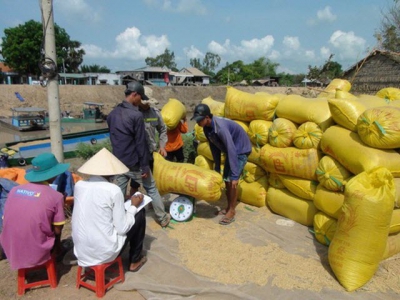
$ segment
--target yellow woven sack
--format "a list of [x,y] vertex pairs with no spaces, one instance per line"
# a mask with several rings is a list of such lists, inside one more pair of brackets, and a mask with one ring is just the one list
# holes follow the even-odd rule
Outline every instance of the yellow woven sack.
[[252,145],[252,150],[249,156],[248,157],[248,162],[251,162],[258,165],[261,165],[260,156],[261,148],[258,147],[254,145]]
[[341,89],[336,89],[335,96],[336,99],[355,99],[355,101],[358,97],[352,94],[347,91],[339,90]]
[[272,124],[272,122],[271,121],[259,120],[254,120],[250,122],[248,131],[247,133],[252,143],[257,146],[260,147],[264,145],[268,142],[268,131]]
[[328,104],[333,120],[338,124],[352,131],[357,132],[357,121],[362,112],[364,112],[366,108],[365,104],[364,104],[358,100],[352,99],[328,99]]
[[246,133],[249,131],[249,124],[248,122],[244,122],[239,120],[232,120],[234,121],[242,127]]
[[393,101],[381,98],[377,96],[365,94],[360,94],[362,95],[359,95],[358,101],[362,103],[366,108],[370,108],[383,106],[391,104]]
[[279,176],[279,174],[275,173],[269,173],[268,180],[269,186],[273,187],[277,189],[286,189],[285,185],[284,185]]
[[270,209],[275,213],[290,219],[303,225],[308,226],[312,226],[314,217],[318,211],[312,201],[305,200],[298,197],[293,194],[289,191],[285,189],[277,189],[270,186],[267,191],[267,204]]
[[180,120],[186,117],[186,107],[178,99],[170,98],[166,104],[162,107],[161,112],[162,117],[165,124],[169,130],[174,130],[180,121]]
[[344,187],[348,178],[353,175],[336,160],[328,155],[325,155],[320,161],[317,168],[316,173],[319,181],[323,186],[329,190],[334,191],[344,191]]
[[329,216],[322,212],[317,212],[314,217],[313,224],[313,228],[314,234],[316,238],[320,243],[324,245],[329,246],[332,240],[337,228],[337,221],[333,218]]
[[302,124],[301,124],[295,132],[293,138],[293,142],[294,146],[301,149],[305,149],[314,148],[318,149],[320,140],[323,132],[317,124],[313,122],[306,122]]
[[327,215],[335,219],[338,219],[341,212],[341,210],[344,200],[344,192],[337,192],[331,191],[327,189],[321,184],[319,184],[316,189],[316,192],[314,198],[314,203],[318,210],[322,211]]
[[288,147],[293,144],[293,140],[294,134],[298,127],[291,121],[283,118],[276,118],[272,123],[268,131],[268,140],[269,144],[275,147],[282,148]]
[[[203,143],[199,143],[197,147],[197,151],[198,155],[201,155],[208,159],[212,161],[214,161],[210,147],[209,142],[201,142]],[[224,163],[226,157],[223,152],[221,155],[221,163]]]
[[254,206],[258,207],[262,207],[266,206],[266,201],[268,185],[268,181],[266,176],[260,178],[256,181],[249,183],[243,180],[240,180],[238,188],[238,199],[242,202]]
[[259,166],[258,165],[248,161],[244,167],[243,176],[243,180],[247,182],[247,183],[251,183],[258,180],[258,179],[267,175],[267,174],[264,169]]
[[398,234],[390,235],[389,234],[387,241],[384,253],[382,259],[383,260],[384,260],[399,253],[400,253],[400,233],[396,233]]
[[261,148],[260,157],[261,166],[268,172],[289,175],[306,179],[313,180],[317,179],[315,172],[318,166],[318,163],[322,156],[322,153],[318,150],[313,148],[309,149],[298,149],[294,147],[281,148],[277,148],[267,144]]
[[353,174],[358,174],[362,172],[371,170],[376,167],[379,166],[385,167],[390,170],[395,177],[400,177],[400,155],[396,151],[371,148],[363,143],[358,134],[348,130],[339,126],[333,126],[323,133],[320,145],[323,152],[334,158]]
[[344,286],[347,291],[352,291],[358,289],[369,281],[375,273],[383,256],[385,250],[393,208],[394,197],[395,191],[392,174],[385,168],[379,167],[367,172],[363,172],[354,177],[347,183],[345,191],[345,198],[335,234],[328,251],[328,260],[333,271],[340,283]]
[[202,127],[196,124],[195,123],[194,129],[196,141],[197,139],[200,142],[206,142],[208,141],[205,135]]
[[369,146],[380,149],[391,149],[400,148],[400,107],[385,106],[383,107],[372,108],[366,110],[359,116],[357,124],[357,131],[362,141]]
[[300,124],[310,121],[315,123],[324,131],[333,124],[333,120],[329,108],[328,103],[326,98],[306,98],[299,95],[288,95],[280,100],[276,109],[276,115],[280,118],[284,118],[290,120],[295,123]]
[[202,168],[209,170],[213,170],[213,161],[212,161],[208,159],[202,155],[197,155],[195,159],[194,165],[195,165]]
[[398,233],[400,232],[400,209],[394,209],[392,215],[390,225],[389,234],[393,234]]
[[315,195],[316,189],[318,182],[310,180],[287,175],[278,174],[278,176],[282,182],[285,187],[292,193],[298,197],[299,197],[306,200],[313,200]]
[[392,87],[388,87],[380,90],[376,93],[376,97],[377,96],[384,99],[392,101],[395,100],[400,100],[400,89]]
[[203,104],[205,104],[209,106],[211,113],[215,116],[225,117],[224,116],[225,104],[226,103],[215,100],[210,96],[206,98],[205,98],[200,102]]
[[400,208],[400,178],[394,178],[394,181],[396,189],[396,194],[394,206],[396,208]]
[[160,194],[173,193],[188,195],[200,200],[215,201],[219,200],[221,196],[221,190],[224,185],[221,174],[211,170],[207,170],[189,163],[178,163],[167,161],[159,153],[154,153],[154,178]]
[[329,93],[331,93],[335,94],[337,89],[345,92],[349,92],[351,88],[351,84],[348,80],[340,79],[336,79],[338,78],[334,79],[329,83],[329,84],[324,90],[324,91],[319,94],[318,97],[324,97],[328,96]]
[[263,93],[257,94],[253,94],[241,91],[233,87],[228,86],[225,101],[225,117],[235,120],[239,120],[249,122],[253,120],[270,120],[274,117],[275,109],[279,100],[279,96],[270,95]]

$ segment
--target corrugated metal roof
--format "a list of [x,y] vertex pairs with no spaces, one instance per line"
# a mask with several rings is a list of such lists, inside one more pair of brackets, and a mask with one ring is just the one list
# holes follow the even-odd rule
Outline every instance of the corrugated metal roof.
[[142,68],[136,69],[135,68],[134,72],[140,71],[141,72],[171,72],[171,70],[165,67],[153,67],[147,66]]

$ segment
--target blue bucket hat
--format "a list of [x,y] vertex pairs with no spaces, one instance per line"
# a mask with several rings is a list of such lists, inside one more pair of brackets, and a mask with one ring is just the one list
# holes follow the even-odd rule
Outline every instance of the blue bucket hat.
[[32,160],[32,164],[33,168],[28,171],[25,175],[25,179],[30,182],[42,182],[57,176],[65,172],[69,168],[70,164],[69,163],[63,164],[65,163],[59,163],[55,157],[52,153],[43,153],[40,154]]

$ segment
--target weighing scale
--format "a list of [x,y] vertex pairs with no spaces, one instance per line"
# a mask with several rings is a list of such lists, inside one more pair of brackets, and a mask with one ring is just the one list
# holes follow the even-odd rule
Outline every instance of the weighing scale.
[[188,196],[184,195],[180,195],[172,201],[169,211],[170,214],[173,219],[179,222],[182,222],[190,220],[195,212],[195,198]]

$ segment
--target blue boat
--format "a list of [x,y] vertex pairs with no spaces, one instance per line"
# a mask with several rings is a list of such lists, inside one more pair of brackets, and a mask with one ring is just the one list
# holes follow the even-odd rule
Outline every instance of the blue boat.
[[[51,152],[51,143],[49,138],[38,138],[40,139],[26,140],[28,141],[6,143],[6,148],[1,151],[6,153],[8,151],[14,154],[8,157],[8,162],[9,166],[22,166],[31,163],[31,160],[39,154],[45,152]],[[78,144],[82,143],[92,145],[99,143],[109,141],[109,132],[108,128],[94,130],[62,135],[63,141],[63,146],[64,158],[71,158],[76,157],[76,151]]]

